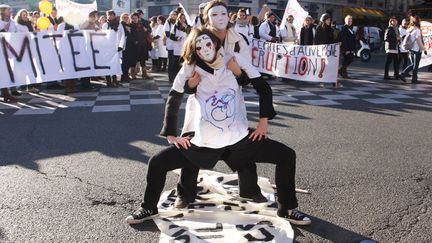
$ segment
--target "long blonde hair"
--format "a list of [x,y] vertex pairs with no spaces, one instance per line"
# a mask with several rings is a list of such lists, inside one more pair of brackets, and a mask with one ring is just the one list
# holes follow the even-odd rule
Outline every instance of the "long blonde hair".
[[18,23],[21,22],[22,18],[21,16],[23,13],[27,13],[27,15],[29,14],[27,10],[25,9],[20,9],[17,13],[14,20]]

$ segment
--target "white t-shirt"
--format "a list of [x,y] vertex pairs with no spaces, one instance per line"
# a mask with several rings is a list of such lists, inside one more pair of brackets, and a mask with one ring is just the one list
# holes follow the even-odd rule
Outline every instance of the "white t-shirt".
[[[401,26],[399,26],[399,31],[401,39],[402,40],[404,39],[402,39],[407,33],[407,29],[406,29]],[[402,41],[401,42],[400,46],[399,44],[399,49],[401,53],[407,53],[408,51],[403,48]]]
[[412,51],[418,52],[421,51],[420,48],[419,44],[418,46],[418,41],[422,41],[421,38],[421,33],[419,28],[415,27],[411,32],[411,37],[415,40],[413,46],[411,50]]
[[[191,101],[186,108],[185,114],[189,114],[189,108],[193,116],[185,119],[185,123],[192,123],[190,126],[194,128],[195,134],[191,141],[195,146],[214,148],[220,148],[234,144],[248,135],[248,123],[245,103],[241,88],[232,72],[225,66],[219,69],[213,69],[213,75],[197,65],[190,65],[184,64],[174,81],[172,89],[183,94],[185,82],[181,80],[187,80],[192,74],[194,70],[200,75],[201,81],[197,87],[196,93],[190,96]],[[239,55],[236,55],[236,60],[240,66],[249,65],[246,60]],[[246,71],[252,79],[261,75],[253,68]],[[231,57],[225,56],[225,64]],[[188,124],[184,124],[184,127],[188,127]]]
[[[166,36],[167,40],[166,38],[166,49],[169,50],[173,50],[173,40],[170,39],[169,36]],[[166,21],[163,27],[163,31],[165,32],[169,32],[170,34],[172,26],[171,25],[168,21]]]

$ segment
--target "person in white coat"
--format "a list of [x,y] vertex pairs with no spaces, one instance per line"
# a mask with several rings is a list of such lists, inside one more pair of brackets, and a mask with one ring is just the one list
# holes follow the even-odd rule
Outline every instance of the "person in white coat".
[[176,64],[174,59],[173,42],[174,42],[170,37],[171,30],[174,25],[175,25],[178,14],[176,11],[171,11],[168,18],[165,23],[164,26],[164,30],[166,41],[166,47],[168,54],[168,76],[169,82],[173,82],[175,77],[174,73],[170,72],[175,69],[174,68]]
[[152,38],[152,48],[150,51],[150,56],[152,60],[152,66],[151,70],[152,72],[156,72],[158,68],[159,57],[158,42],[159,37],[158,34],[158,29],[159,25],[157,21],[157,16],[154,16],[150,18],[150,26],[152,30],[151,34]]
[[[0,4],[0,32],[19,32],[20,29],[17,24],[12,18],[12,10],[10,6],[2,4],[1,6]],[[10,93],[8,88],[1,88],[1,93],[3,97],[4,102],[16,102],[18,99],[14,96],[17,96],[22,95],[15,89],[17,88],[11,88],[12,95],[11,93]]]
[[[112,30],[116,32],[118,45],[117,46],[117,50],[119,53],[120,58],[122,53],[122,52],[125,48],[126,41],[124,29],[120,22],[117,18],[115,13],[112,9],[106,12],[106,13],[108,21],[102,26],[103,31],[104,30]],[[110,87],[115,87],[120,85],[118,81],[117,82],[117,77],[118,76],[115,75],[111,76],[106,76],[107,86]]]
[[156,34],[157,33],[156,38],[157,36],[157,45],[159,53],[158,71],[166,71],[167,65],[168,52],[165,43],[167,40],[167,38],[165,38],[164,28],[165,22],[166,20],[164,16],[160,15],[157,17],[158,27]]
[[170,39],[173,41],[172,46],[173,46],[174,64],[171,71],[169,69],[170,74],[172,72],[174,76],[175,77],[180,69],[180,57],[182,56],[183,52],[183,46],[190,28],[187,24],[185,15],[182,13],[180,13],[177,18],[176,24],[172,27],[170,34]]
[[267,12],[266,15],[266,20],[261,24],[259,28],[259,32],[261,39],[262,39],[269,42],[279,42],[279,38],[277,35],[277,28],[275,23],[276,19],[276,15],[275,14],[271,12]]
[[280,34],[281,40],[283,43],[292,44],[297,44],[298,40],[296,32],[297,31],[293,24],[294,20],[294,19],[293,15],[289,15],[287,18],[287,20],[285,26],[281,26],[280,29]]
[[251,45],[251,43],[253,36],[253,31],[254,33],[253,27],[249,22],[248,18],[247,17],[247,13],[246,9],[242,8],[238,10],[236,22],[234,28],[238,33],[242,35],[243,39],[244,38],[248,45]]
[[205,7],[207,3],[205,2],[200,4],[199,5],[199,13],[196,17],[193,23],[193,26],[194,28],[198,28],[204,25],[203,16],[203,12]]

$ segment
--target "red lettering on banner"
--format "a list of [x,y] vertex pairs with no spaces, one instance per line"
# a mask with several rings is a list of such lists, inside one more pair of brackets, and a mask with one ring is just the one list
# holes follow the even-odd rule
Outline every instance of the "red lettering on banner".
[[252,65],[256,67],[259,67],[259,59],[258,58],[258,62],[256,65],[255,62],[255,58],[257,57],[256,52],[260,51],[259,50],[258,47],[254,47],[253,49],[252,47],[252,54],[251,52],[252,56]]
[[[265,60],[265,69],[268,71],[272,71],[273,69],[273,62],[274,56],[275,54],[273,52],[269,53],[271,52],[267,52],[267,58]],[[269,64],[269,59],[271,53],[271,58],[270,67]]]
[[302,57],[299,62],[298,69],[298,73],[300,76],[304,76],[308,70],[309,68],[309,63],[307,58],[306,57]]
[[321,67],[318,77],[322,79],[323,78],[323,74],[325,70],[326,66],[326,60],[325,58],[321,58]]
[[289,55],[285,55],[286,59],[285,70],[285,74],[288,74],[289,68],[289,60],[290,56]]

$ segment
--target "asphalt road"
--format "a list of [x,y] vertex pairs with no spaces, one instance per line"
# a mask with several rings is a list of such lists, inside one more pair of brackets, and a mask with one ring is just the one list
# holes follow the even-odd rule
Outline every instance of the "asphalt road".
[[[114,112],[94,113],[84,109],[63,109],[49,115],[14,116],[7,114],[0,117],[0,241],[13,242],[75,242],[79,241],[102,242],[159,242],[159,230],[152,221],[132,227],[124,222],[125,217],[139,205],[144,193],[147,162],[151,156],[166,146],[166,140],[158,136],[162,121],[164,105],[141,106],[128,112]],[[432,242],[432,198],[431,194],[432,174],[432,102],[420,102],[389,104],[384,105],[353,102],[339,106],[315,106],[302,103],[277,102],[278,117],[270,123],[270,137],[287,144],[297,151],[297,187],[311,190],[311,195],[299,194],[300,209],[312,217],[313,223],[310,227],[294,227],[297,242],[358,242],[362,240],[371,239],[381,242]],[[375,57],[369,64],[355,63],[356,69],[382,76],[383,56]],[[259,175],[274,179],[274,166],[258,165]],[[252,126],[256,126],[257,109],[252,107],[248,110]],[[174,187],[178,177],[170,173],[167,180],[166,189]],[[215,170],[230,173],[228,167],[219,162]],[[345,82],[348,86],[361,81]]]

